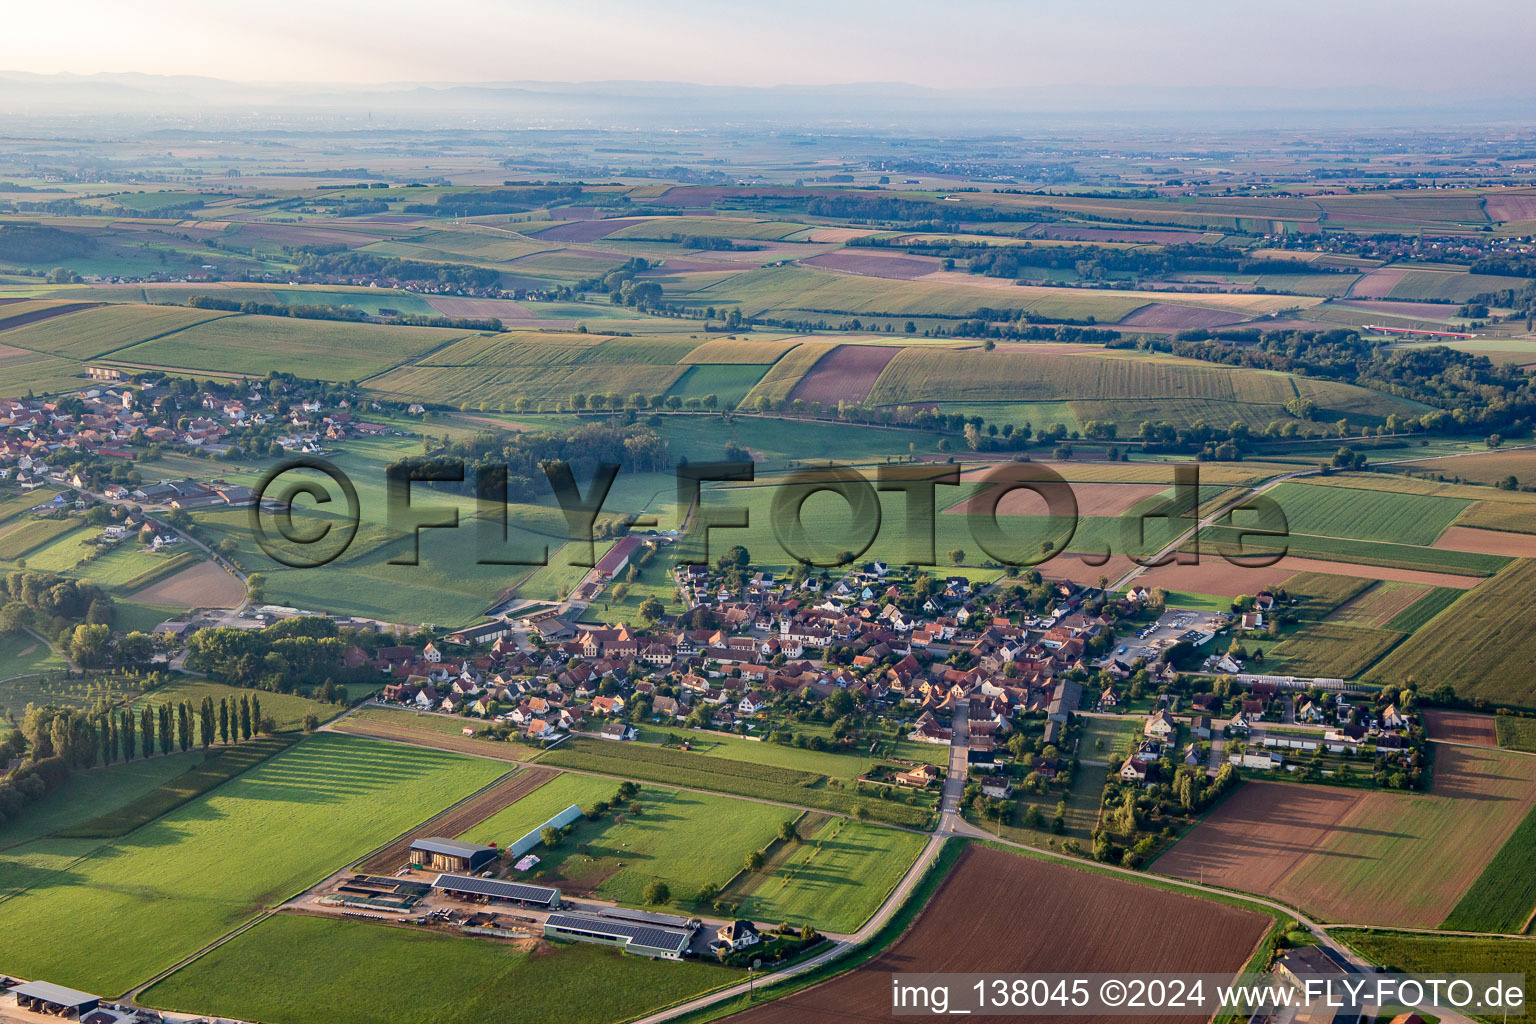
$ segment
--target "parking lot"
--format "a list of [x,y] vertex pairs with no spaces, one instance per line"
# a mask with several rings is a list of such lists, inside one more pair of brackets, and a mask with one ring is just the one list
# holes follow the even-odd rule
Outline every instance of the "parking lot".
[[1182,638],[1197,639],[1196,633],[1216,633],[1230,620],[1230,615],[1197,610],[1169,608],[1154,622],[1142,627],[1133,633],[1121,636],[1112,657],[1128,664],[1138,658],[1146,658],[1149,662],[1159,659],[1164,651]]

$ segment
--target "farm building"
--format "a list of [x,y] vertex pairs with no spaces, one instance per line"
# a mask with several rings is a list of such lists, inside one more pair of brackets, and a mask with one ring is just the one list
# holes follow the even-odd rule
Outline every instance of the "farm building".
[[498,858],[498,850],[494,847],[484,846],[445,838],[422,838],[411,843],[412,860],[428,868],[441,872],[477,871]]
[[594,565],[594,573],[605,582],[611,580],[628,565],[630,558],[642,543],[638,538],[623,537],[616,541],[607,553]]
[[541,831],[547,827],[560,828],[575,821],[582,816],[581,807],[573,804],[547,821],[534,828],[508,847],[508,853],[510,857],[516,858],[532,849],[542,841]]
[[627,953],[654,958],[679,960],[692,941],[693,929],[672,927],[645,922],[635,922],[590,914],[556,913],[549,916],[544,924],[546,937],[598,943],[617,946]]
[[497,620],[463,628],[447,635],[445,640],[450,643],[465,645],[492,643],[505,637],[512,632],[512,625],[504,620]]
[[18,986],[11,990],[19,1009],[69,1019],[78,1019],[96,1008],[102,1001],[99,997],[44,981],[33,981]]
[[556,909],[561,903],[560,889],[453,874],[440,874],[432,884],[432,888],[446,895],[467,900],[483,902],[499,902],[545,909]]

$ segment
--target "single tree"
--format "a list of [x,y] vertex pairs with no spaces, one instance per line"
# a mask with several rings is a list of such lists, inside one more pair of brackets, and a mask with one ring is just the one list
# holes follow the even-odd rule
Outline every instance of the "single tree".
[[642,892],[643,901],[648,905],[656,905],[669,903],[671,899],[670,887],[664,882],[659,880],[654,880],[646,885]]
[[172,720],[171,705],[162,703],[157,710],[157,729],[159,750],[163,754],[170,754],[174,741],[172,730]]

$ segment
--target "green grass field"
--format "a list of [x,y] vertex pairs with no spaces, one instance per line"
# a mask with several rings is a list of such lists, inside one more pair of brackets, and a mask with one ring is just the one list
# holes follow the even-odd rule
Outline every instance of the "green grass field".
[[4,344],[37,352],[74,359],[89,360],[157,338],[174,334],[195,325],[227,317],[227,313],[181,307],[115,304],[96,307],[18,327],[0,334]]
[[[1428,935],[1386,931],[1338,929],[1330,933],[1369,960],[1390,970],[1421,974],[1470,973],[1504,973],[1523,974],[1528,978],[1536,976],[1536,942],[1519,939],[1478,938]],[[1507,1024],[1533,1024],[1536,1020],[1536,1011],[1528,1001],[1524,1013],[1507,1016]],[[1506,1018],[1502,1015],[1486,1014],[1487,1019],[1505,1024]]]
[[270,715],[276,723],[277,731],[295,731],[301,728],[304,716],[313,713],[323,722],[344,709],[299,695],[244,689],[210,681],[191,678],[177,678],[139,697],[135,704],[190,703],[195,711],[205,696],[212,697],[216,705],[223,698],[236,705],[242,697],[259,699],[263,716]]
[[[667,883],[676,905],[691,908],[700,886],[708,881],[720,886],[741,867],[746,855],[767,845],[782,821],[796,817],[796,812],[770,805],[644,785],[634,800],[643,807],[638,816],[621,807],[595,822],[583,819],[574,824],[572,834],[554,849],[535,848],[541,862],[530,877],[566,891],[583,892],[633,906],[644,906],[642,891],[654,879]],[[612,799],[619,783],[610,779],[563,774],[464,834],[470,841],[508,845],[573,803],[587,809],[597,802]]]
[[1446,930],[1517,933],[1524,932],[1536,909],[1536,871],[1531,871],[1531,856],[1536,847],[1536,809],[1533,809],[1495,855],[1441,926]]
[[[40,840],[9,850],[0,862],[0,876],[13,894],[0,903],[0,959],[14,972],[96,992],[117,995],[241,924],[265,907],[283,900],[503,774],[504,764],[323,733],[120,840],[104,844],[89,840]],[[36,929],[39,920],[91,920],[94,940],[83,944],[71,929]]]
[[1444,587],[1435,587],[1386,623],[1386,628],[1404,633],[1412,633],[1421,628],[1437,615],[1456,602],[1466,592],[1460,589]]
[[1267,649],[1268,655],[1282,660],[1285,673],[1291,675],[1350,679],[1359,676],[1403,639],[1403,634],[1389,630],[1330,623],[1308,623],[1302,631]]
[[56,832],[59,837],[75,839],[108,839],[123,836],[249,770],[288,748],[295,741],[293,737],[257,737],[238,744],[214,746],[205,752],[197,763],[160,786],[117,808]]
[[0,827],[0,849],[18,846],[124,808],[200,764],[204,756],[200,749],[130,762],[118,762],[108,766],[73,773],[64,785]]
[[117,350],[112,355],[113,360],[136,365],[264,376],[270,370],[293,373],[305,378],[340,381],[358,380],[373,376],[463,336],[466,332],[434,328],[408,327],[237,314],[194,326],[171,335]]
[[746,363],[724,364],[707,364],[695,363],[668,390],[667,395],[677,395],[685,399],[695,397],[702,398],[710,394],[716,395],[722,408],[732,408],[740,404],[764,375],[765,366]]
[[1368,491],[1336,486],[1321,486],[1286,481],[1267,494],[1284,510],[1291,533],[1422,546],[1431,545],[1448,526],[1466,509],[1468,502],[1460,499],[1372,490]]
[[794,843],[786,859],[771,872],[761,876],[741,900],[740,914],[750,919],[773,923],[809,924],[823,931],[846,934],[856,931],[881,905],[923,848],[926,839],[920,835],[833,817],[812,834]]
[[1490,580],[1478,586],[1427,623],[1370,670],[1370,678],[1384,682],[1400,682],[1409,676],[1434,685],[1449,683],[1463,698],[1479,698],[1530,708],[1536,706],[1536,692],[1527,670],[1536,654],[1536,618],[1520,612],[1536,578],[1536,560],[1519,560]]
[[1250,536],[1245,543],[1240,541],[1237,527],[1213,526],[1201,531],[1200,540],[1203,552],[1218,552],[1222,543],[1235,550],[1253,554],[1282,549],[1295,556],[1366,566],[1372,565],[1460,575],[1491,576],[1512,562],[1508,557],[1411,545],[1298,534],[1294,532],[1278,541],[1267,538]]
[[1495,723],[1499,746],[1503,748],[1536,753],[1536,719],[1518,718],[1507,716],[1497,716]]
[[60,492],[56,489],[44,487],[33,491],[25,492],[6,492],[0,500],[0,523],[6,523],[30,509],[47,503]]
[[[49,645],[26,632],[0,633],[0,711],[19,716],[28,701],[41,703],[53,697],[48,691],[36,689],[43,684],[30,678],[42,673],[61,672],[68,667]],[[81,699],[88,701],[89,695],[81,694]],[[62,682],[55,685],[63,687],[70,685]]]
[[[655,962],[596,945],[556,943],[529,950],[482,939],[354,921],[280,914],[145,991],[144,1005],[282,1024],[331,1024],[344,1005],[347,1020],[363,1024],[476,1024],[490,1018],[521,1024],[537,1024],[557,1020],[571,1024],[605,1024],[630,1019],[739,980],[739,972],[702,962]],[[404,964],[430,965],[430,981],[414,971],[401,969]]]
[[24,520],[0,531],[0,561],[15,561],[81,527],[83,521],[76,518],[45,518]]
[[831,788],[819,774],[646,745],[626,744],[621,750],[609,742],[577,738],[539,756],[539,762],[554,767],[566,767],[638,780],[704,789],[729,794],[773,800],[801,807],[851,813],[855,806],[864,806],[872,818],[922,828],[929,816],[929,808],[872,797],[860,797],[847,788]]

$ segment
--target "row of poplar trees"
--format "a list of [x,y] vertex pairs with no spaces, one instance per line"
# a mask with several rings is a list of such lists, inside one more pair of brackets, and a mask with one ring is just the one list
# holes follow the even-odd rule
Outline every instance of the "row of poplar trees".
[[101,757],[104,764],[151,756],[156,752],[167,754],[177,749],[184,752],[194,746],[194,734],[205,751],[216,743],[223,744],[248,740],[260,730],[262,720],[259,699],[254,695],[240,695],[238,702],[222,697],[216,704],[211,696],[206,696],[195,708],[190,702],[146,704],[136,713],[132,708],[123,708],[115,715],[109,712],[98,722],[96,730],[101,743]]

